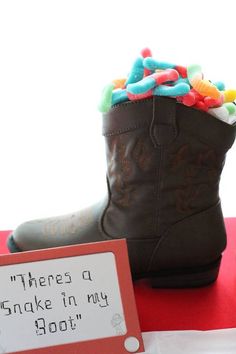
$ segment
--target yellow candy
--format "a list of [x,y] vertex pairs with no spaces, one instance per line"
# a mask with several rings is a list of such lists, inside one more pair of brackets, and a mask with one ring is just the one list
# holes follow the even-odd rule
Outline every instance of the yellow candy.
[[224,98],[224,102],[226,103],[229,102],[233,102],[236,98],[236,90],[232,89],[228,89],[230,90],[223,91]]

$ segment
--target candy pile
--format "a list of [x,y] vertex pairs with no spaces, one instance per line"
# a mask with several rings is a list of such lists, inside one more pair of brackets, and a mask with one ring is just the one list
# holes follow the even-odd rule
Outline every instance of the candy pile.
[[174,97],[179,103],[204,111],[229,124],[234,124],[236,121],[236,105],[234,101],[236,98],[236,90],[225,90],[225,86],[223,82],[214,82],[204,79],[200,65],[192,65],[185,67],[166,62],[158,61],[152,58],[152,53],[147,47],[141,51],[141,56],[136,59],[127,78],[118,79],[114,80],[104,88],[99,108],[100,112],[107,112],[113,105],[127,101],[139,100],[154,96],[163,96]]

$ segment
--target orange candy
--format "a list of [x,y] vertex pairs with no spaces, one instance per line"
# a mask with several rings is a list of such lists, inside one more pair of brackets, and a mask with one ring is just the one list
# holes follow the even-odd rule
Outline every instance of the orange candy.
[[220,99],[221,95],[220,91],[217,88],[217,87],[212,84],[207,80],[201,79],[198,77],[191,79],[190,83],[195,90],[203,96],[207,96],[216,99]]
[[124,88],[125,84],[125,83],[127,80],[127,78],[124,78],[120,79],[116,79],[111,82],[115,85],[114,88],[115,89],[122,88],[120,89]]
[[187,73],[189,81],[191,85],[197,92],[203,96],[212,97],[210,98],[217,99],[215,100],[220,99],[221,95],[221,93],[216,86],[209,81],[210,80],[203,79],[203,76],[201,68],[199,65],[191,65],[187,67]]

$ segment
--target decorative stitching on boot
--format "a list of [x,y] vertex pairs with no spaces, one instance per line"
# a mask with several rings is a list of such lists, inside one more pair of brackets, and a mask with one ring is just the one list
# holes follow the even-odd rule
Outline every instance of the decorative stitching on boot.
[[147,98],[149,99],[145,99],[140,101],[132,101],[120,103],[113,106],[112,106],[110,110],[107,114],[109,115],[110,112],[118,109],[125,109],[132,105],[141,105],[145,103],[146,102],[151,101],[154,99],[152,98]]
[[139,124],[132,126],[128,127],[124,129],[117,130],[111,131],[107,133],[104,133],[103,131],[103,136],[107,137],[111,136],[118,135],[131,131],[133,131],[133,130],[147,126],[148,126],[147,122],[146,124]]
[[159,234],[160,220],[161,201],[161,196],[160,198],[161,192],[161,188],[160,190],[161,182],[161,175],[163,156],[163,151],[162,147],[160,147],[158,148],[159,152],[159,158],[160,162],[158,167],[157,168],[157,187],[156,210],[156,218],[155,231],[157,235]]

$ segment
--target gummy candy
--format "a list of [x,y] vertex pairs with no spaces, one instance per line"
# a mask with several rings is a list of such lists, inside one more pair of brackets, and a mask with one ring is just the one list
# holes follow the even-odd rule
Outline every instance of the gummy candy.
[[155,96],[165,96],[174,97],[178,103],[204,111],[221,120],[229,124],[236,124],[236,106],[233,101],[236,100],[236,90],[232,89],[226,89],[225,84],[221,81],[212,82],[204,78],[202,71],[201,66],[194,64],[187,67],[174,64],[170,62],[154,60],[150,48],[144,48],[141,52],[141,56],[136,59],[127,78],[118,79],[114,80],[104,88],[99,107],[100,112],[106,112],[114,105],[128,101],[140,100]]

